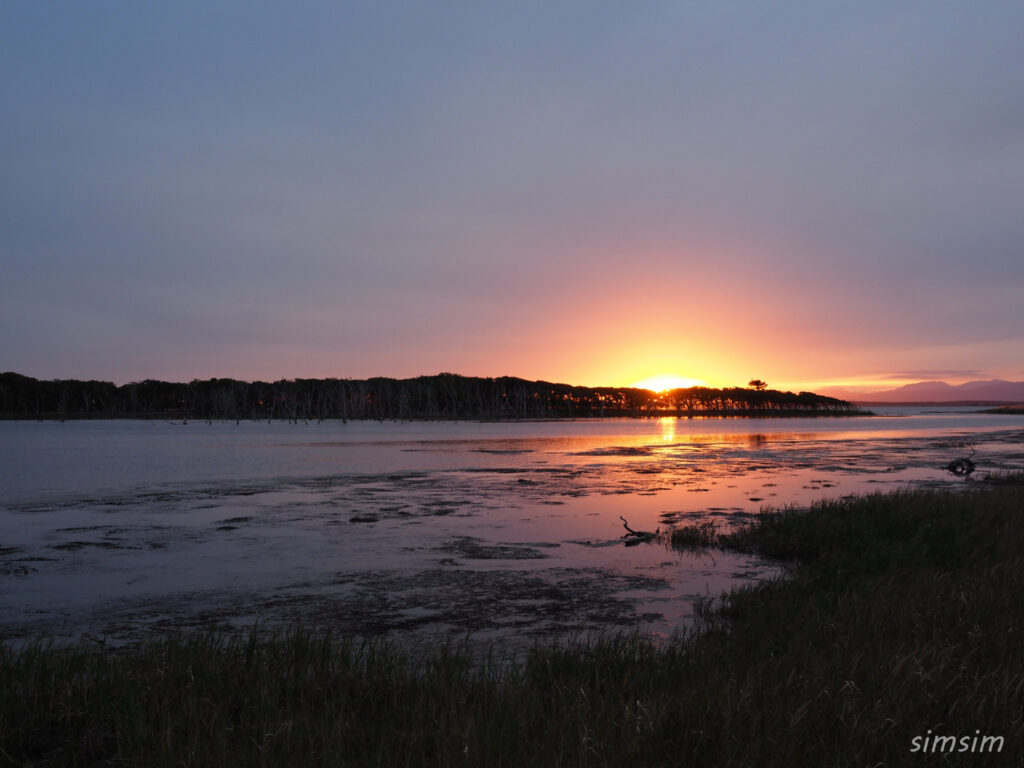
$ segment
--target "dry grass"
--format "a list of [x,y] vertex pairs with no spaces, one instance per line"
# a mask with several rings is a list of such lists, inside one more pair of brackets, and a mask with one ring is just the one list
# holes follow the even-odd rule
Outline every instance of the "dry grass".
[[934,732],[1002,735],[1007,743],[1001,755],[970,755],[970,765],[1020,765],[1024,749],[1024,486],[1005,484],[968,494],[908,492],[821,503],[808,510],[766,514],[718,543],[788,560],[789,577],[732,593],[698,616],[699,630],[659,648],[637,637],[611,637],[593,643],[537,648],[514,663],[498,657],[482,660],[461,645],[414,651],[386,643],[357,643],[299,630],[275,638],[211,635],[168,637],[119,653],[88,646],[57,648],[45,644],[0,652],[0,758],[12,765],[517,766],[878,766],[962,764],[954,758],[909,753],[912,736]]

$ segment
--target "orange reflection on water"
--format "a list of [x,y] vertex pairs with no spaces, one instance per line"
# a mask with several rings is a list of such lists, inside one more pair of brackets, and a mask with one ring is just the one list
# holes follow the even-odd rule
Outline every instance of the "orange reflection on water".
[[662,435],[662,440],[666,442],[670,442],[674,440],[675,436],[675,431],[676,417],[663,417],[659,419]]

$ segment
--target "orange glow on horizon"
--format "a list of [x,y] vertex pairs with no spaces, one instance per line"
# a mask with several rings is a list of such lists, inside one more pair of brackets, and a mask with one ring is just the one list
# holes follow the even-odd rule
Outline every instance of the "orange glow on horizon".
[[659,374],[634,383],[633,387],[651,390],[657,392],[662,392],[674,389],[698,386],[707,386],[707,383],[703,380],[695,378],[683,377],[672,374]]

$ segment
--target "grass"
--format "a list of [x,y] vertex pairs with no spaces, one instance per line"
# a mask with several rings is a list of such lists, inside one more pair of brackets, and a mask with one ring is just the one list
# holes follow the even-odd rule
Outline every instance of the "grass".
[[716,523],[712,520],[699,523],[689,524],[673,528],[668,535],[669,544],[675,549],[687,549],[719,545],[720,537]]
[[1008,414],[1015,415],[1020,414],[1024,414],[1024,404],[1018,404],[1016,405],[1008,405],[982,410],[981,413]]
[[[818,503],[808,510],[767,513],[717,543],[786,560],[788,577],[731,593],[698,613],[698,630],[658,648],[639,637],[609,637],[586,644],[538,647],[514,662],[498,657],[481,659],[463,644],[421,650],[332,638],[299,629],[279,636],[176,635],[117,652],[90,646],[55,647],[44,644],[0,651],[0,760],[12,765],[499,766],[821,766],[1022,765],[1024,737],[1024,487],[1016,480],[965,493],[905,492]],[[930,730],[937,734],[996,735],[1006,738],[1000,754],[911,754],[911,739]]]

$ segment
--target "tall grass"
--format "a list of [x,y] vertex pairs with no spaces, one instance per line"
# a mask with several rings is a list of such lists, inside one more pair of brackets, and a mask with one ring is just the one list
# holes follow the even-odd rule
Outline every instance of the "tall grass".
[[788,577],[731,593],[698,614],[698,628],[661,647],[634,636],[535,648],[515,661],[458,644],[416,650],[389,643],[336,639],[299,629],[275,637],[211,634],[170,636],[118,652],[84,645],[60,648],[43,643],[0,651],[0,760],[12,765],[511,766],[872,766],[961,764],[964,756],[912,754],[911,738],[927,733],[1002,735],[1006,745],[999,755],[969,754],[971,765],[1021,765],[1024,748],[1024,487],[1005,484],[971,494],[907,492],[819,503],[808,510],[766,514],[719,542],[789,561]]
[[673,548],[680,549],[688,549],[713,546],[719,543],[720,535],[716,523],[712,520],[675,527],[668,533],[668,541]]

